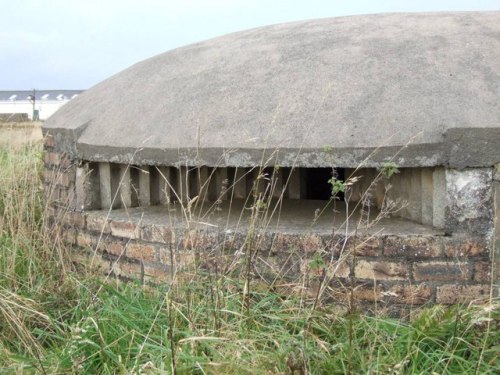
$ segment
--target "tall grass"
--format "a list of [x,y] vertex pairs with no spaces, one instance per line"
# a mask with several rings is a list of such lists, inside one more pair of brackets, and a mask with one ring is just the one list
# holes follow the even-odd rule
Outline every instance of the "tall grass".
[[44,223],[44,207],[41,180],[42,168],[39,146],[20,150],[0,150],[0,373],[93,374],[165,373],[192,374],[367,374],[500,374],[499,302],[481,306],[435,307],[418,312],[408,321],[354,314],[351,319],[335,304],[315,306],[313,301],[305,303],[298,297],[282,296],[255,282],[250,290],[246,290],[247,279],[215,278],[201,272],[188,283],[147,287],[137,283],[103,282],[90,270],[75,272],[67,262],[66,250]]

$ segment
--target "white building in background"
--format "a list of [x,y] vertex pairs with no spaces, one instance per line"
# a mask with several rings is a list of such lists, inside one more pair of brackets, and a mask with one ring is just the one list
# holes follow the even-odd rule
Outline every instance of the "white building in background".
[[[24,91],[0,91],[0,116],[4,119],[8,119],[9,114],[16,115],[26,114],[29,119],[33,119],[33,113],[40,120],[45,120],[49,117],[65,104],[80,94],[84,90],[34,90],[28,90]],[[35,95],[34,101],[33,94]]]

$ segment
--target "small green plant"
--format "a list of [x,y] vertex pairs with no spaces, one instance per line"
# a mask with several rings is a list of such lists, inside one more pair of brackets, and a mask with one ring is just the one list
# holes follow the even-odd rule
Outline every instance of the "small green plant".
[[346,184],[335,176],[334,176],[328,180],[328,182],[331,186],[332,193],[332,197],[336,196],[340,193],[344,193],[346,189]]
[[384,162],[381,168],[379,169],[383,176],[387,178],[389,178],[393,176],[395,174],[399,173],[399,169],[397,165],[393,162]]

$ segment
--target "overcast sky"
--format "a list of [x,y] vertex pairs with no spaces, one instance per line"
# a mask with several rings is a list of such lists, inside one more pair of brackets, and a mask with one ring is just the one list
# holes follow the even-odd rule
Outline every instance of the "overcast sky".
[[27,89],[85,89],[137,62],[157,54],[180,46],[236,31],[264,25],[307,19],[384,12],[458,10],[489,10],[500,9],[500,0],[402,0],[398,1],[382,0],[0,0],[0,90]]

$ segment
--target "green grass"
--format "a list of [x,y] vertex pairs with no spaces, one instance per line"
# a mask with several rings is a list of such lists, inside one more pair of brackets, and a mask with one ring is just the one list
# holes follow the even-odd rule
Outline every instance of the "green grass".
[[301,374],[303,369],[312,374],[429,374],[500,374],[500,329],[500,304],[495,301],[483,306],[434,307],[422,311],[409,322],[386,318],[344,313],[332,304],[315,308],[299,298],[280,296],[264,288],[254,288],[247,312],[245,299],[242,295],[243,281],[225,278],[214,281],[201,273],[189,283],[151,288],[134,283],[103,282],[89,270],[73,271],[65,256],[66,250],[44,229],[43,200],[41,181],[42,167],[37,147],[16,152],[0,150],[0,373],[93,374],[172,373],[174,368],[178,374],[289,374]]

